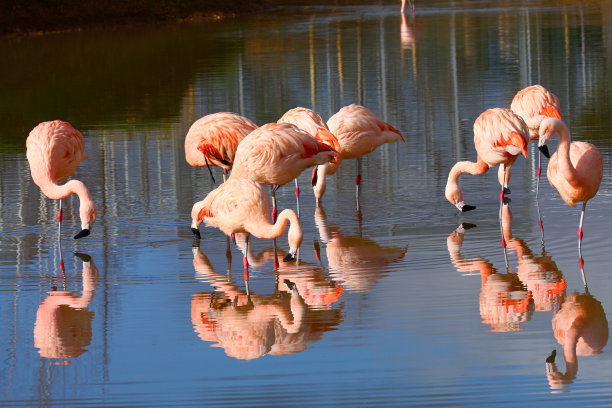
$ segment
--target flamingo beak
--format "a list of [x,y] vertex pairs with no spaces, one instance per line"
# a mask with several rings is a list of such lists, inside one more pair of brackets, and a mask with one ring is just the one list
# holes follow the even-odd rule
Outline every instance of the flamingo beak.
[[283,260],[283,262],[289,262],[295,260],[295,254],[291,252],[287,254]]
[[548,146],[544,144],[545,145],[538,146],[538,148],[543,155],[547,158],[550,158],[550,154],[548,148]]
[[192,227],[191,230],[193,234],[194,234],[197,239],[201,239],[201,236],[198,228],[196,228]]
[[90,235],[90,230],[85,228],[86,229],[83,229],[78,233],[74,236],[74,239],[78,239]]

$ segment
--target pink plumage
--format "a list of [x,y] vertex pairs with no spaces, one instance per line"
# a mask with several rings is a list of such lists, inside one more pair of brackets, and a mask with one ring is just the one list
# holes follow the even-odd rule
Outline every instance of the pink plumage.
[[74,194],[78,195],[80,203],[80,214],[82,230],[74,237],[79,238],[89,235],[97,216],[97,209],[86,186],[81,181],[73,180],[59,186],[57,182],[73,175],[80,162],[87,158],[84,148],[85,144],[84,139],[80,132],[74,128],[67,122],[56,120],[41,123],[32,130],[26,140],[27,156],[33,180],[48,198],[60,200],[60,210],[58,217],[61,224],[61,200]]
[[257,125],[247,118],[231,112],[219,112],[204,116],[192,124],[185,138],[185,156],[188,163],[193,166],[201,166],[212,165],[220,167],[226,172],[231,171],[236,150],[243,138],[257,128]]
[[510,109],[522,118],[528,126],[530,133],[530,139],[535,141],[538,137],[538,128],[542,120],[547,117],[553,117],[561,120],[561,112],[560,103],[557,96],[540,85],[533,85],[520,90],[515,96],[512,101]]

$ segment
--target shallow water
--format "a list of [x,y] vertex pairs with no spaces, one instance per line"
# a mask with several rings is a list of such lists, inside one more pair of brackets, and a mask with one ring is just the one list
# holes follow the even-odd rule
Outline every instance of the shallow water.
[[[379,5],[291,7],[230,22],[72,33],[1,41],[0,48],[8,63],[1,66],[0,125],[0,325],[0,403],[9,406],[377,406],[510,406],[533,401],[549,406],[611,406],[612,396],[607,317],[612,309],[609,242],[611,190],[611,135],[612,7],[604,2],[554,4],[549,2],[499,3],[435,1],[420,5],[402,21],[398,4]],[[273,263],[273,242],[253,240],[248,298],[239,247],[232,244],[228,260],[225,237],[213,228],[202,229],[203,238],[196,249],[189,229],[191,205],[213,188],[207,170],[186,164],[182,145],[189,126],[199,117],[217,111],[237,111],[261,125],[276,120],[292,106],[309,106],[325,119],[350,102],[364,104],[402,132],[407,142],[387,145],[364,158],[359,214],[355,203],[355,160],[346,161],[329,182],[322,209],[316,209],[307,172],[300,176],[303,241],[299,263]],[[563,117],[575,139],[592,141],[604,157],[604,177],[598,194],[587,206],[583,247],[585,285],[578,263],[577,232],[580,209],[567,206],[543,177],[539,188],[544,234],[539,229],[535,193],[536,149],[513,166],[507,254],[501,249],[496,170],[479,177],[462,176],[465,200],[479,208],[461,215],[442,196],[448,172],[456,160],[475,159],[471,125],[485,108],[507,106],[518,89],[539,82],[560,97]],[[92,236],[76,241],[70,237],[79,229],[77,198],[66,200],[60,248],[57,238],[57,203],[45,198],[31,180],[25,156],[25,136],[39,121],[64,118],[84,133],[88,158],[74,175],[88,185],[100,211]],[[596,351],[572,353],[572,343],[560,344],[562,330],[553,331],[553,316],[559,328],[584,309],[582,333]],[[292,185],[278,190],[280,208],[295,208]],[[544,362],[552,349],[557,349],[556,367]],[[286,236],[277,241],[279,255],[288,250]],[[286,279],[297,284],[299,297],[287,287]]]

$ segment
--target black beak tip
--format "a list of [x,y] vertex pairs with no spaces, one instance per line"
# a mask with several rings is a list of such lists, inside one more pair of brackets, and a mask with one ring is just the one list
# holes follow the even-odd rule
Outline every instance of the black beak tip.
[[467,212],[476,209],[476,206],[466,204],[466,205],[463,206],[461,210],[463,212]]
[[283,260],[283,262],[289,262],[295,259],[293,255],[290,253],[288,253]]
[[539,146],[538,148],[543,155],[547,158],[550,158],[550,153],[547,145],[541,145],[543,146]]
[[87,254],[83,253],[76,252],[73,254],[84,262],[90,262],[91,260],[91,256]]
[[197,239],[201,239],[201,236],[199,230],[196,228],[191,228],[192,233],[194,234]]
[[90,235],[90,230],[88,229],[83,229],[73,237],[75,238],[73,239],[79,239],[87,236]]

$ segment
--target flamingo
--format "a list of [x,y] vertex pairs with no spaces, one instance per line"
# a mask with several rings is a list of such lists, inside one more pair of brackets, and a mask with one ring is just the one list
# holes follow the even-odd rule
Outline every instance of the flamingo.
[[[370,110],[360,105],[352,104],[342,108],[328,120],[327,124],[330,131],[337,139],[340,146],[338,153],[342,159],[350,159],[357,158],[356,195],[358,199],[361,176],[361,156],[372,152],[384,143],[393,143],[399,140],[405,141],[400,132],[392,126],[385,122]],[[317,172],[314,189],[318,204],[325,190],[325,174],[330,174],[338,168],[328,167],[325,172]]]
[[80,203],[79,211],[82,229],[73,238],[78,239],[89,235],[97,217],[97,208],[85,184],[78,180],[71,180],[60,186],[57,182],[73,175],[79,163],[87,158],[84,148],[84,139],[81,133],[70,125],[70,123],[58,120],[39,123],[30,133],[26,141],[27,150],[26,154],[29,164],[32,178],[35,183],[48,198],[61,201],[58,216],[59,230],[61,234],[62,208],[61,200],[74,194],[78,195]]
[[237,146],[245,136],[257,128],[257,125],[247,118],[232,112],[219,112],[204,116],[192,124],[185,138],[185,158],[190,165],[200,167],[207,166],[214,185],[215,181],[209,166],[214,165],[222,168],[224,181],[232,167]]
[[[559,100],[557,96],[539,84],[524,88],[515,95],[512,101],[510,109],[523,118],[529,129],[530,140],[538,140],[540,122],[547,117],[562,119],[560,112],[561,110]],[[541,170],[540,161],[540,154],[538,154],[538,167],[536,173],[536,195],[538,195]]]
[[[286,262],[294,259],[303,237],[299,219],[293,210],[283,210],[278,216],[278,220],[272,225],[267,216],[270,205],[270,197],[266,192],[257,182],[244,178],[237,178],[233,172],[227,181],[209,193],[204,200],[194,204],[191,213],[192,219],[191,230],[200,239],[199,225],[203,222],[210,226],[218,228],[228,236],[238,233],[246,233],[262,239],[275,239],[284,234],[289,221],[288,241],[290,249],[284,260]],[[247,236],[243,253],[243,261],[245,273],[245,281],[248,281],[248,255],[249,237]]]
[[477,162],[463,161],[457,162],[452,168],[449,174],[445,190],[445,195],[448,201],[463,212],[474,210],[475,206],[465,204],[458,182],[459,176],[463,173],[469,173],[473,175],[479,175],[488,171],[490,167],[498,166],[502,167],[501,176],[498,178],[502,188],[499,201],[503,202],[504,194],[509,193],[506,183],[506,173],[515,161],[520,153],[527,157],[528,129],[523,119],[509,109],[499,108],[485,110],[474,122],[474,143],[477,153]]
[[[539,148],[545,156],[550,158],[547,171],[547,176],[550,183],[559,193],[562,199],[571,207],[575,207],[578,202],[583,202],[578,232],[578,238],[579,254],[581,251],[581,244],[583,236],[583,221],[587,202],[597,194],[603,174],[603,161],[600,151],[591,143],[578,141],[572,142],[568,128],[561,120],[554,118],[546,118],[540,123],[539,132]],[[559,134],[559,143],[556,151],[551,157],[546,144],[555,134]],[[581,255],[578,262],[582,263]]]
[[279,186],[283,185],[297,178],[305,168],[326,163],[335,159],[337,153],[334,149],[312,137],[308,133],[289,123],[269,123],[257,129],[245,137],[236,150],[234,165],[231,177],[248,178],[261,184],[272,185],[272,202],[273,206],[272,219],[276,221],[277,211],[275,193]]
[[[340,148],[337,138],[330,132],[326,124],[318,114],[308,108],[296,107],[288,111],[279,119],[277,123],[290,123],[305,131],[323,143],[338,151]],[[326,174],[333,174],[338,168],[342,159],[338,156],[336,160],[318,166],[313,169],[312,178],[313,187],[316,186],[316,182],[318,177],[318,173],[321,172],[323,178]],[[315,194],[318,204],[320,195],[324,193],[325,185],[318,187],[319,191]],[[296,197],[298,197],[298,217],[299,215],[299,190],[296,177]],[[323,189],[323,193],[319,190]]]

